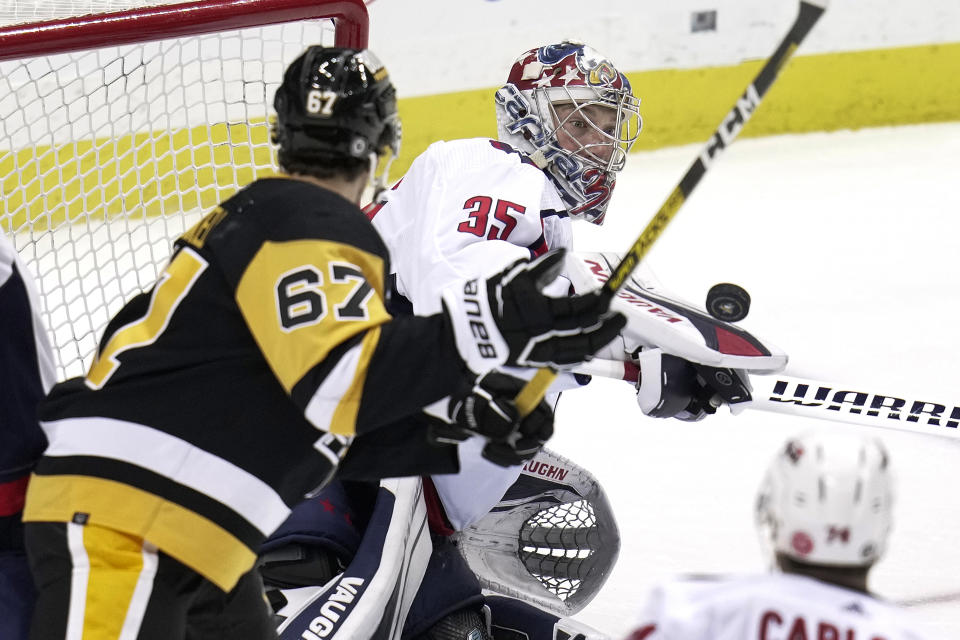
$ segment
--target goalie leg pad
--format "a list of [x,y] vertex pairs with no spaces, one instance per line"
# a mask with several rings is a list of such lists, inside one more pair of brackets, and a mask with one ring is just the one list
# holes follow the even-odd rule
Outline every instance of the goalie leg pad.
[[343,482],[335,480],[316,495],[298,504],[280,527],[261,546],[258,562],[265,584],[280,588],[291,588],[324,585],[344,568],[357,553],[362,536],[357,524],[366,501],[373,505],[376,495],[376,485],[371,485],[357,496],[363,486],[358,483],[349,483],[356,488],[349,491]]
[[432,547],[427,525],[422,483],[418,477],[381,481],[372,513],[357,552],[344,571],[322,587],[309,587],[305,589],[282,590],[283,606],[277,613],[284,618],[278,629],[280,640],[311,640],[315,637],[327,640],[343,640],[351,638],[371,638],[398,639],[414,597],[426,570]]
[[[448,538],[436,537],[431,558],[425,575],[408,615],[403,637],[422,640],[478,640],[488,637],[486,618],[482,618],[482,627],[480,612],[484,601],[479,582],[453,543]],[[484,635],[471,636],[470,631],[482,631]]]

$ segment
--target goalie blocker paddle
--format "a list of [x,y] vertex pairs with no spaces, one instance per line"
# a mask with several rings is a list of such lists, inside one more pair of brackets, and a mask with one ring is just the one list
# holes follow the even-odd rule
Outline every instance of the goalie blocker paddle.
[[[608,303],[644,257],[722,151],[733,142],[754,112],[783,67],[824,12],[829,0],[801,0],[797,17],[787,34],[753,81],[734,105],[680,181],[615,268],[611,276],[600,290]],[[516,396],[515,402],[521,416],[528,415],[537,405],[557,376],[557,371],[551,368],[541,368]]]

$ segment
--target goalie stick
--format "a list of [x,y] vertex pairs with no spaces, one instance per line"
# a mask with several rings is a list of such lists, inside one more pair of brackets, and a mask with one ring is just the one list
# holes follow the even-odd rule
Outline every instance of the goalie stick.
[[[960,403],[935,401],[928,397],[900,394],[894,395],[872,391],[868,386],[860,384],[841,384],[780,375],[750,377],[753,386],[752,400],[736,405],[745,408],[838,422],[906,431],[914,433],[960,439]],[[636,382],[638,373],[636,366],[629,362],[595,359],[574,368],[577,373]]]
[[[644,257],[722,151],[732,143],[750,118],[786,63],[824,12],[829,0],[801,0],[797,18],[775,51],[768,59],[758,74],[726,116],[693,163],[625,255],[601,290],[608,303]],[[542,368],[519,392],[515,400],[520,415],[527,415],[534,409],[557,376],[557,371],[551,368]]]

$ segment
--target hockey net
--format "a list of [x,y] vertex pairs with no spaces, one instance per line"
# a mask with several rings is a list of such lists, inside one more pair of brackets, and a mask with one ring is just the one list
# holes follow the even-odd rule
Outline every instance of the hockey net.
[[0,225],[30,268],[40,289],[45,320],[55,345],[60,379],[85,373],[107,320],[133,295],[152,286],[170,254],[172,241],[208,210],[252,180],[277,171],[268,132],[273,96],[286,66],[310,44],[366,47],[367,15],[363,0],[220,0],[130,8],[124,2],[59,2],[6,2],[0,11],[0,21],[16,23],[0,28]]

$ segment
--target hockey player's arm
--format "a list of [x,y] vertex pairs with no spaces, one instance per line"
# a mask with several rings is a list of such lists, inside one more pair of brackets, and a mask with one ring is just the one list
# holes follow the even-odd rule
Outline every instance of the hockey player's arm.
[[[442,396],[433,398],[415,397],[413,404],[417,408],[455,392],[466,393],[463,384],[465,371],[468,389],[474,377],[505,365],[531,367],[543,366],[566,367],[580,362],[610,341],[623,326],[623,316],[608,313],[598,295],[553,298],[542,293],[546,284],[554,281],[562,265],[562,253],[552,253],[533,261],[519,260],[497,273],[454,282],[442,292],[443,312],[429,318],[411,317],[393,319],[384,329],[375,354],[376,366],[369,367],[363,395],[372,402],[363,422],[375,428],[385,409],[378,391],[388,392],[398,386],[396,372],[401,368],[419,374],[419,363],[424,363],[424,371],[436,375],[450,375],[451,365],[427,364],[431,359],[442,358],[462,362],[460,376],[453,390],[448,380]],[[415,343],[402,336],[425,330],[421,325],[428,320],[441,323],[421,334],[421,343]],[[424,345],[436,347],[435,353],[424,353]],[[412,384],[405,380],[400,386]]]
[[[22,262],[18,261],[14,248],[0,236],[0,309],[4,310],[0,317],[0,376],[3,380],[3,397],[0,401],[0,464],[0,504],[5,496],[5,483],[26,475],[47,443],[36,419],[36,406],[53,384],[55,377],[52,353],[46,333],[36,311],[39,307],[36,292],[31,279]],[[11,492],[9,504],[15,504]],[[10,486],[9,491],[21,491]]]
[[247,266],[236,289],[236,299],[257,344],[281,385],[316,428],[341,436],[354,436],[391,422],[457,391],[477,374],[508,363],[526,366],[570,365],[581,361],[607,343],[624,324],[621,315],[609,315],[597,296],[560,299],[548,298],[539,293],[545,283],[553,280],[561,264],[555,256],[532,263],[520,262],[501,272],[454,283],[444,297],[444,311],[431,317],[392,319],[384,306],[384,265],[381,257],[347,243],[313,239],[263,245]]
[[244,271],[236,289],[236,301],[257,344],[279,383],[317,428],[339,435],[354,436],[360,431],[382,425],[419,410],[424,405],[451,393],[465,382],[454,347],[451,329],[441,316],[395,320],[385,311],[384,258],[349,243],[318,239],[306,239],[288,243],[264,243]]

